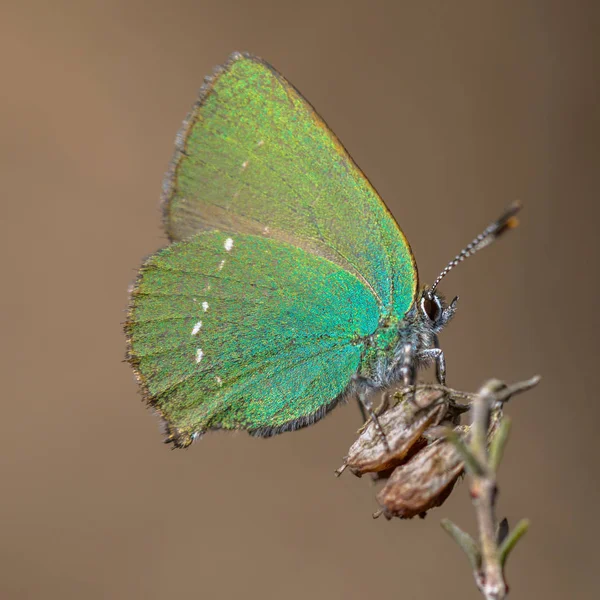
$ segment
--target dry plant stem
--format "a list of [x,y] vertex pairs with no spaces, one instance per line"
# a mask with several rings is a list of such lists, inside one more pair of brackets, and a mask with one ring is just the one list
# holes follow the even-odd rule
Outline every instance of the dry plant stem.
[[475,402],[473,417],[473,439],[471,450],[478,463],[483,467],[480,474],[472,473],[470,491],[475,509],[478,529],[480,538],[481,564],[480,572],[475,575],[477,584],[486,599],[500,600],[506,597],[508,589],[505,580],[497,545],[497,521],[495,513],[495,505],[497,493],[496,471],[491,469],[487,459],[487,434],[491,418],[492,405],[496,402],[495,392],[499,390],[496,381],[489,381],[481,390],[478,398]]
[[[511,533],[507,533],[504,539],[499,539],[499,527],[495,512],[497,493],[497,482],[496,473],[508,436],[510,424],[508,420],[502,417],[501,405],[514,394],[531,388],[539,382],[539,376],[508,387],[497,380],[491,380],[482,387],[473,404],[473,420],[471,432],[471,440],[468,446],[461,440],[452,434],[448,436],[463,456],[467,470],[470,476],[470,491],[476,514],[476,518],[479,535],[479,544],[468,534],[450,521],[444,520],[441,524],[469,557],[477,586],[486,600],[503,600],[508,595],[508,588],[504,575],[504,566],[508,555],[517,542],[527,529],[529,523],[523,519]],[[491,424],[494,431],[493,439],[487,442]]]

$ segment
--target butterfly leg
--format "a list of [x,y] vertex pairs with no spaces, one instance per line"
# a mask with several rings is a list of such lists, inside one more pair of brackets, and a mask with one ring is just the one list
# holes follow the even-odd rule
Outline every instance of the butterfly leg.
[[381,401],[377,408],[376,407],[374,411],[377,416],[379,416],[386,412],[390,405],[390,392],[391,391],[387,390],[382,393],[381,397]]
[[356,399],[357,401],[358,407],[361,414],[363,424],[367,422],[368,418],[368,416],[364,406],[360,399],[359,400],[358,395]]
[[408,342],[404,347],[401,360],[400,373],[404,388],[410,388],[412,391],[412,396],[414,399],[416,378],[416,366],[414,356],[414,346]]
[[396,358],[393,364],[393,368],[400,364],[399,374],[402,382],[402,390],[403,396],[408,392],[409,401],[416,405],[416,372],[415,349],[414,345],[410,343],[406,343],[403,348],[402,352]]
[[[386,391],[382,393],[381,400],[380,404],[374,410],[375,415],[379,416],[385,412],[389,408],[390,404],[390,391]],[[361,400],[357,396],[357,402],[359,409],[361,413],[363,423],[366,423],[369,417]]]
[[366,415],[372,421],[376,430],[382,441],[387,452],[390,452],[390,448],[387,439],[379,421],[378,416],[379,408],[377,412],[373,408],[373,404],[371,400],[371,394],[373,387],[369,380],[359,376],[355,376],[354,381],[355,388],[361,409],[361,413],[365,416],[365,421],[367,420]]
[[419,358],[426,360],[434,360],[436,364],[436,376],[438,381],[441,385],[445,385],[446,381],[446,366],[445,359],[443,351],[439,348],[434,348],[430,349],[424,350],[419,353]]

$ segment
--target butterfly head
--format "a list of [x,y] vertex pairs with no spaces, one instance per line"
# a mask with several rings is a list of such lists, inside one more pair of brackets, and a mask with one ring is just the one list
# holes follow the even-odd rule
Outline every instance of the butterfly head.
[[458,300],[458,296],[454,298],[450,304],[446,303],[444,297],[428,288],[424,288],[420,296],[418,304],[419,315],[421,322],[427,326],[433,333],[439,333],[452,318],[456,310]]

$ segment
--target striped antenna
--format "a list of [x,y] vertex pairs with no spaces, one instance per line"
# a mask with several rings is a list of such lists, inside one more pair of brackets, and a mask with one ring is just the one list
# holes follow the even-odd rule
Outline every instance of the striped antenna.
[[492,223],[481,233],[475,238],[447,265],[437,278],[428,293],[431,298],[441,280],[457,265],[494,241],[506,231],[515,227],[518,225],[518,220],[515,216],[517,212],[521,209],[521,205],[518,201],[508,207],[501,217]]

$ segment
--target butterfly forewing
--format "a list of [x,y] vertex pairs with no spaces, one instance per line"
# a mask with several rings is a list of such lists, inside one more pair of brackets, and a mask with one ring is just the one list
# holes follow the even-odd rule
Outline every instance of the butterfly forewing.
[[417,283],[416,267],[407,241],[378,195],[335,136],[298,91],[267,63],[249,55],[235,54],[204,86],[201,96],[179,135],[175,157],[165,183],[164,205],[166,229],[172,240],[182,240],[199,231],[214,229],[224,231],[249,233],[282,240],[329,259],[357,275],[376,297],[383,313],[403,316],[413,302]]

